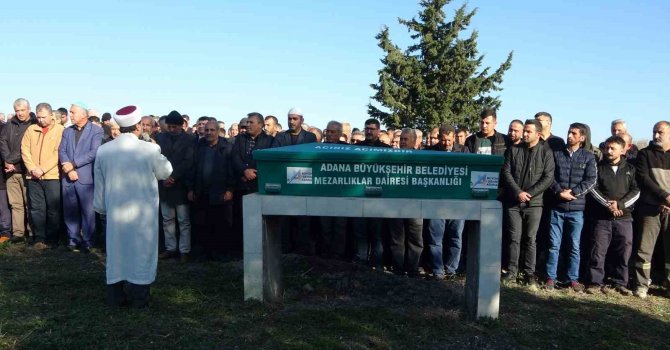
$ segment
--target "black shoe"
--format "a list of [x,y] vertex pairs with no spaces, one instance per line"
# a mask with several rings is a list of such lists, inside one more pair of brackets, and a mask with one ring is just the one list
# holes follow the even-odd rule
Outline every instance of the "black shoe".
[[452,280],[456,279],[457,275],[456,273],[446,273],[444,277],[445,280]]
[[624,286],[623,285],[619,285],[617,284],[614,288],[614,290],[624,296],[632,296],[633,294],[633,292]]
[[516,273],[506,272],[501,275],[501,282],[504,283],[514,283],[518,280],[517,279]]
[[25,243],[26,242],[26,238],[23,236],[14,236],[10,239],[10,243],[15,244]]
[[539,289],[537,281],[534,275],[526,275],[524,279],[525,285],[532,291],[538,291]]

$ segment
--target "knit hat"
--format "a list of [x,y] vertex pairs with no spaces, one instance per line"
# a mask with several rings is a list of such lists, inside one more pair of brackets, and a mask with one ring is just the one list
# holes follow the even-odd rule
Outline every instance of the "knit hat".
[[165,119],[165,123],[169,125],[180,125],[180,126],[184,124],[184,119],[182,115],[178,112],[173,110],[169,113]]

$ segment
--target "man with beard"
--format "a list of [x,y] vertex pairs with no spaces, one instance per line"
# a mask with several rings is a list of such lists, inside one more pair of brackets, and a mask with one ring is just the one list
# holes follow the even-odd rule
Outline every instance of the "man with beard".
[[[506,153],[501,179],[501,185],[507,225],[506,231],[509,235],[508,246],[504,248],[509,258],[506,274],[501,277],[503,281],[516,282],[520,266],[524,282],[532,289],[537,289],[537,282],[534,275],[536,262],[536,247],[535,240],[542,213],[543,199],[543,193],[553,183],[555,166],[553,156],[549,148],[545,148],[540,137],[542,124],[535,119],[530,119],[525,122],[523,133],[523,142],[512,145]],[[518,260],[523,250],[523,260]]]
[[[283,217],[281,221],[283,247],[285,252],[295,251],[300,254],[309,255],[314,255],[315,251],[315,240],[311,237],[310,222],[309,216],[299,216],[297,217]],[[304,120],[303,113],[299,108],[290,108],[287,118],[289,129],[280,133],[274,138],[273,147],[278,147],[317,142],[316,135],[308,131],[305,131],[303,127]]]
[[638,234],[635,238],[635,252],[634,256],[635,266],[634,283],[636,296],[642,299],[646,299],[650,285],[652,256],[658,237],[662,236],[665,265],[664,283],[666,288],[666,296],[670,298],[670,151],[670,121],[660,121],[653,126],[653,142],[647,147],[639,151],[636,161],[636,175],[641,194],[638,204],[638,215],[636,219],[638,227]]
[[510,141],[511,145],[515,145],[519,144],[523,141],[524,123],[520,120],[516,119],[511,121],[509,125],[508,132],[508,137]]
[[134,308],[144,308],[148,306],[150,287],[156,276],[158,248],[158,211],[159,201],[157,180],[165,180],[173,171],[171,164],[160,152],[160,147],[156,144],[142,141],[137,138],[142,134],[141,113],[136,106],[127,106],[117,111],[114,118],[121,128],[121,135],[112,141],[98,148],[95,165],[95,198],[90,207],[107,218],[106,235],[106,301],[109,306],[115,308],[126,305],[129,301]]
[[572,123],[569,128],[567,139],[567,147],[559,151],[554,151],[555,169],[555,177],[551,189],[557,200],[551,211],[549,249],[546,266],[547,276],[546,289],[550,291],[554,289],[557,276],[558,263],[562,240],[564,236],[568,239],[565,261],[567,269],[567,281],[575,292],[580,292],[584,291],[584,286],[578,282],[579,276],[580,252],[580,239],[584,221],[585,197],[595,185],[597,180],[596,160],[595,155],[583,147],[587,141],[588,127],[581,123]]

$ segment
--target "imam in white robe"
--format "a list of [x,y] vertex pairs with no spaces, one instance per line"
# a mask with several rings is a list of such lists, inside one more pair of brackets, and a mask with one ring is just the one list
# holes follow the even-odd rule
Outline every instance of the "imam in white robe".
[[155,280],[158,254],[158,237],[159,225],[158,221],[159,201],[157,180],[165,180],[172,172],[172,165],[162,154],[158,145],[140,140],[132,133],[123,133],[114,140],[99,147],[94,166],[94,211],[107,215],[106,238],[106,250],[107,256],[106,269],[107,285],[123,281],[143,285],[151,284]]

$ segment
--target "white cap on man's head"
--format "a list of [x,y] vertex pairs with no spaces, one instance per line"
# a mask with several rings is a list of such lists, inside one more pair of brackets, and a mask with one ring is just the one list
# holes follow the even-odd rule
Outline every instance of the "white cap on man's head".
[[142,118],[141,110],[136,106],[127,106],[120,109],[115,113],[114,118],[117,124],[121,127],[129,127],[134,125],[140,122]]
[[298,115],[303,116],[303,113],[301,109],[297,107],[294,107],[289,110],[288,115]]

